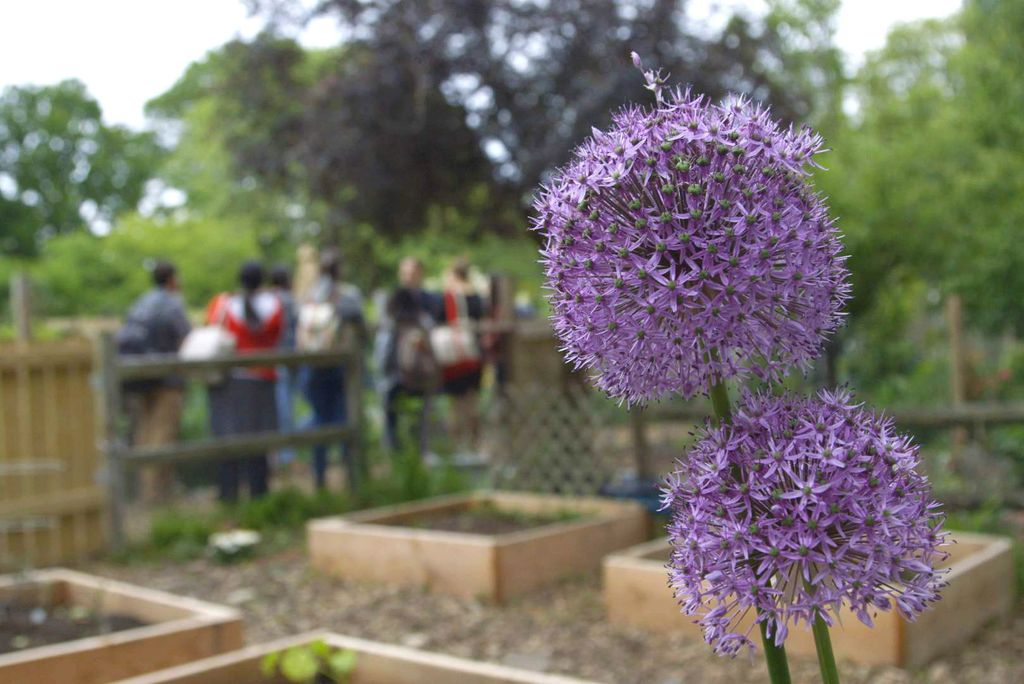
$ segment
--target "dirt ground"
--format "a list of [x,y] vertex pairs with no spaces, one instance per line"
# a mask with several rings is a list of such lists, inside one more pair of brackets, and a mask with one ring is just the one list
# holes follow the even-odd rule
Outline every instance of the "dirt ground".
[[[238,565],[222,565],[206,560],[175,564],[121,566],[106,564],[90,567],[89,571],[164,590],[236,606],[244,612],[247,642],[253,643],[321,628],[350,635],[533,669],[569,674],[599,682],[627,684],[702,684],[767,682],[762,663],[718,658],[701,642],[611,625],[604,620],[598,577],[586,576],[559,585],[503,607],[405,589],[337,580],[311,570],[300,546]],[[940,684],[1024,682],[1024,602],[1006,623],[992,626],[958,652],[917,672],[841,664],[843,682],[889,684],[926,682]],[[819,682],[816,662],[791,658],[795,682]]]

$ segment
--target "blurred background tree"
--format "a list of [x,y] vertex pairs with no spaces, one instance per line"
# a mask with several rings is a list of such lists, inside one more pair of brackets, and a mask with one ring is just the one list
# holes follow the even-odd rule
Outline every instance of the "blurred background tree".
[[120,212],[133,209],[143,195],[145,184],[154,174],[160,159],[160,149],[152,134],[135,132],[121,126],[108,126],[103,123],[99,104],[90,96],[81,82],[70,80],[51,86],[7,87],[0,95],[0,221],[3,228],[0,244],[4,254],[35,256],[46,240],[55,236],[88,230],[90,225],[108,228]]
[[[8,89],[0,100],[0,290],[12,269],[32,269],[49,313],[116,313],[144,284],[144,260],[160,256],[179,260],[192,305],[234,282],[232,269],[217,268],[250,254],[287,262],[300,240],[339,244],[350,256],[347,277],[367,288],[391,283],[401,254],[417,253],[435,273],[455,254],[469,254],[481,268],[512,271],[533,294],[541,292],[533,238],[525,229],[530,193],[593,127],[606,125],[609,110],[625,102],[650,99],[627,55],[632,51],[714,99],[735,91],[766,102],[786,121],[816,125],[834,151],[821,158],[829,171],[815,176],[847,236],[855,293],[848,326],[830,351],[835,380],[848,378],[885,401],[945,401],[940,382],[948,372],[940,303],[951,292],[962,296],[970,328],[989,340],[1010,339],[1024,328],[1024,252],[1015,245],[1024,217],[1024,85],[1016,73],[1024,59],[1024,5],[1010,0],[969,0],[954,17],[898,26],[856,72],[849,72],[834,41],[839,0],[772,0],[756,9],[719,10],[714,22],[699,21],[687,2],[465,0],[444,1],[249,0],[265,29],[252,39],[230,41],[191,65],[172,88],[148,104],[152,134],[104,125],[98,106],[78,82]],[[333,47],[308,50],[289,37],[313,19],[334,23],[342,39]]]
[[[632,3],[620,1],[524,3],[513,0],[479,0],[369,3],[331,0],[304,11],[305,3],[277,0],[251,3],[267,20],[266,32],[249,44],[231,43],[218,91],[227,94],[221,105],[239,132],[225,140],[239,168],[285,193],[299,189],[324,206],[324,239],[338,241],[343,226],[366,221],[384,236],[406,235],[420,228],[433,205],[480,211],[480,232],[520,236],[531,190],[593,127],[608,124],[609,111],[627,100],[642,101],[647,97],[628,56],[631,49],[672,73],[672,78],[714,98],[738,91],[770,103],[786,120],[801,121],[837,109],[841,62],[830,38],[836,0],[773,1],[766,16],[733,15],[719,32],[706,33],[687,13],[687,2]],[[273,37],[292,26],[323,16],[333,18],[348,38],[339,49],[304,55],[293,42]],[[476,208],[467,203],[467,188],[487,187],[487,201]]]
[[[881,377],[906,379],[929,365],[933,348],[911,342],[906,326],[938,316],[938,305],[949,293],[962,296],[969,325],[986,336],[1019,335],[1024,325],[1024,252],[1015,247],[1024,215],[1024,139],[1021,135],[1024,91],[1015,66],[1024,60],[1024,46],[1017,38],[1024,29],[1024,5],[1003,0],[969,0],[961,13],[946,21],[927,21],[895,28],[883,49],[871,55],[845,91],[854,109],[835,129],[826,130],[833,151],[825,162],[830,171],[818,175],[817,183],[829,196],[847,238],[855,297],[850,308],[851,324],[840,339],[854,343],[858,353],[847,356],[847,371],[859,386],[870,387]],[[949,392],[931,393],[935,380],[921,380],[916,400],[942,403]],[[935,373],[949,372],[943,365]]]

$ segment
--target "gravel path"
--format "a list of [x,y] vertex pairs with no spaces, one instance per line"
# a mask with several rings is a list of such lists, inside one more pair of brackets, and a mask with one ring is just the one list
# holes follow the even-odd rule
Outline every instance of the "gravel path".
[[[574,675],[599,682],[630,684],[706,684],[767,682],[759,662],[752,664],[742,657],[732,660],[716,658],[703,643],[611,625],[604,621],[597,577],[578,578],[501,608],[472,601],[427,594],[422,591],[348,582],[327,577],[310,569],[301,548],[293,548],[281,553],[230,567],[203,560],[180,564],[120,566],[105,564],[89,568],[95,573],[199,598],[236,605],[244,611],[247,642],[256,643],[317,628],[466,657]],[[992,627],[959,653],[914,674],[891,668],[871,668],[842,664],[843,683],[893,684],[927,682],[939,684],[1024,682],[1024,604],[1020,604],[1008,624]],[[795,682],[818,682],[817,667],[813,660],[792,659]]]

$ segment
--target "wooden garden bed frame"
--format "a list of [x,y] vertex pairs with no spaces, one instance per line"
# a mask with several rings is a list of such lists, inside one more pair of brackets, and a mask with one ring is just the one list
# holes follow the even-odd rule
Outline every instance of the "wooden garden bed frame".
[[240,648],[243,642],[241,617],[237,611],[225,607],[64,569],[35,571],[24,577],[8,576],[0,577],[0,600],[21,595],[33,601],[42,594],[50,603],[82,606],[111,614],[123,614],[145,622],[145,626],[0,655],[0,682],[33,682],[39,684],[106,684],[115,680],[172,666]]
[[[449,496],[311,521],[307,527],[310,559],[313,567],[343,578],[425,587],[434,591],[501,603],[568,575],[599,569],[604,555],[646,539],[647,513],[636,503],[604,499],[490,491],[469,494]],[[488,535],[403,527],[399,523],[435,513],[453,512],[486,502],[503,509],[541,515],[574,510],[584,515],[580,519],[557,522],[513,533]]]
[[355,668],[346,684],[593,684],[577,679],[513,668],[341,635],[320,633],[310,633],[244,649],[166,670],[124,680],[115,684],[283,684],[283,679],[265,679],[259,665],[266,654],[319,640],[333,647],[355,651]]
[[[851,613],[844,611],[840,622],[832,631],[832,641],[837,658],[870,665],[887,665],[910,668],[921,666],[938,656],[961,647],[985,625],[1010,613],[1014,603],[1014,570],[1010,541],[1004,538],[956,531],[952,537],[957,541],[947,549],[951,552],[948,586],[941,591],[942,598],[914,622],[907,621],[894,611],[878,612],[873,629],[866,626]],[[681,612],[668,586],[665,566],[668,552],[668,540],[660,539],[608,556],[604,562],[604,599],[609,621],[661,631],[681,631],[702,639],[701,629]],[[815,648],[811,631],[799,627],[790,629],[785,648],[789,653],[814,656]]]

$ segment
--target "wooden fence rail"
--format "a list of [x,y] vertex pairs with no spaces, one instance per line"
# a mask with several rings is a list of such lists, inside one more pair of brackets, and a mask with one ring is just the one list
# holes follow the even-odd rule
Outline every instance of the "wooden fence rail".
[[[1002,425],[1024,423],[1024,403],[981,403],[969,404],[965,403],[955,406],[928,408],[900,408],[884,410],[885,414],[892,417],[899,427],[950,428],[960,426],[985,425]],[[650,406],[642,413],[648,421],[678,420],[683,421],[699,421],[712,414],[711,406],[700,403],[690,404],[667,404]]]
[[[897,408],[884,410],[885,414],[893,419],[898,429],[908,430],[921,429],[953,429],[971,427],[981,434],[986,426],[1024,424],[1024,403],[961,403],[951,406],[928,408]],[[647,468],[650,458],[650,448],[646,430],[651,424],[674,421],[690,423],[700,423],[713,414],[712,406],[698,401],[683,403],[667,403],[648,406],[642,410],[632,410],[631,415],[634,455],[637,473],[640,478],[649,479],[658,475]],[[978,504],[982,501],[973,495],[958,497],[946,495],[948,502],[966,506]],[[1024,495],[1015,491],[1006,495],[1006,500],[1016,505],[1024,506]]]
[[[258,352],[203,360],[184,360],[175,355],[143,355],[132,357],[119,357],[112,334],[106,333],[100,336],[97,348],[97,359],[100,418],[103,429],[102,450],[106,458],[106,473],[110,504],[109,529],[111,542],[116,549],[124,544],[125,487],[126,475],[131,468],[148,463],[174,463],[200,459],[221,460],[248,453],[265,452],[272,449],[336,442],[345,443],[347,456],[356,465],[350,469],[349,487],[357,486],[351,474],[366,471],[362,452],[363,406],[362,399],[363,369],[361,349],[341,349],[315,352],[283,351]],[[284,433],[270,432],[225,436],[159,446],[135,447],[129,445],[122,432],[122,384],[128,380],[160,378],[172,375],[191,377],[208,377],[211,372],[227,372],[235,368],[269,366],[344,366],[348,414],[346,424]]]

